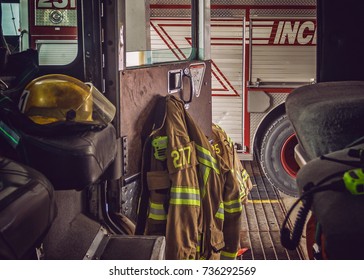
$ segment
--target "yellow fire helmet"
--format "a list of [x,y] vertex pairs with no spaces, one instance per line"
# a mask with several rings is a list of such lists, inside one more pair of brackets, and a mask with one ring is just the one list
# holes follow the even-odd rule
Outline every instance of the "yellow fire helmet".
[[56,74],[51,74],[36,78],[26,86],[21,96],[19,104],[19,109],[33,121],[38,124],[48,124],[61,121],[71,121],[85,123],[105,125],[111,122],[115,115],[115,106],[90,83],[84,83],[77,79],[66,75]]

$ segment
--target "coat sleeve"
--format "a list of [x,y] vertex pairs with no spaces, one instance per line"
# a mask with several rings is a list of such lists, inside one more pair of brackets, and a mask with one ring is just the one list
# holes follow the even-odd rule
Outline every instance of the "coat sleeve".
[[221,128],[217,127],[213,127],[213,131],[215,131],[215,151],[220,154],[221,160],[225,166],[224,182],[223,199],[220,212],[223,213],[224,224],[223,227],[225,246],[221,252],[220,257],[222,259],[235,259],[240,246],[241,217],[242,215],[243,205],[246,201],[252,185],[248,173],[243,167],[235,151],[233,143],[231,140]]
[[[240,240],[241,220],[243,205],[241,199],[242,194],[240,190],[240,186],[238,176],[238,172],[231,165],[229,170],[225,176],[225,180],[223,196],[224,219],[224,223],[223,230],[224,236],[225,246],[221,252],[220,259],[235,259],[240,246]],[[234,160],[234,155],[232,155],[232,163]]]

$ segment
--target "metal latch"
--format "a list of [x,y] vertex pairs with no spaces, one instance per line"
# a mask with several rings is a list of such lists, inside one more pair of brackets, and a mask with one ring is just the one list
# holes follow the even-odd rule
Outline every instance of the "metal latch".
[[182,80],[183,74],[183,70],[181,69],[177,69],[179,70],[170,70],[168,73],[168,93],[171,94],[181,92],[183,88],[183,84]]

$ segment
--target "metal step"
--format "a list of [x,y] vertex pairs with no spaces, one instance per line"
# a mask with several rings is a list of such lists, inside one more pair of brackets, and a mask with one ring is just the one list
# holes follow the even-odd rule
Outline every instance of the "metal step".
[[[255,160],[252,161],[244,161],[243,165],[250,176],[254,187],[248,197],[248,200],[244,207],[241,234],[241,248],[245,248],[249,249],[241,256],[241,259],[254,260],[300,260],[306,258],[305,251],[302,245],[295,250],[288,250],[283,247],[280,242],[280,229],[287,212],[290,206],[296,199],[283,194],[274,188],[265,177],[258,162]],[[301,242],[304,242],[304,237]]]

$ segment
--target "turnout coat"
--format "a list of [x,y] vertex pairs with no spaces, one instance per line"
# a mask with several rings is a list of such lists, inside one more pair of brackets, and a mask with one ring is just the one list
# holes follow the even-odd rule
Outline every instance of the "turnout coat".
[[194,121],[186,110],[182,101],[171,95],[162,98],[155,109],[155,118],[152,130],[144,144],[143,155],[142,195],[139,204],[137,233],[151,235],[166,235],[166,259],[235,259],[239,246],[239,239],[240,223],[243,204],[251,187],[249,176],[243,168],[235,153],[233,145],[224,131],[219,126],[213,125],[213,139],[208,139]]

